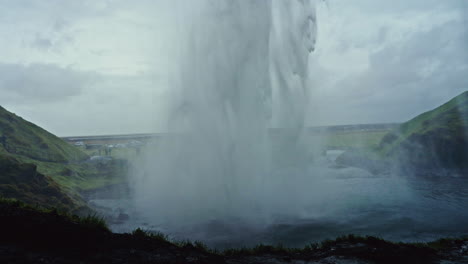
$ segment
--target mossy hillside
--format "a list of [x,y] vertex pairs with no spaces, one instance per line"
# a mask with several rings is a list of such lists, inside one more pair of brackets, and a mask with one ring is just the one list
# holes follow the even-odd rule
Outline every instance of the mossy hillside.
[[58,183],[66,188],[78,191],[99,188],[106,185],[122,182],[126,171],[127,165],[125,161],[121,159],[117,159],[106,163],[96,162],[87,162],[89,156],[82,150],[73,146],[59,138],[32,123],[27,121],[0,107],[0,156],[11,157],[22,163],[30,163],[36,165],[38,172],[51,177]]
[[79,149],[65,142],[59,138],[31,123],[11,113],[0,107],[0,195],[17,199],[44,207],[56,207],[62,210],[69,210],[75,212],[89,210],[79,192],[85,190],[90,190],[113,184],[124,182],[127,169],[126,161],[114,160],[105,163],[88,161],[88,155]]
[[27,121],[20,117],[0,107],[0,153],[6,153],[24,156],[35,160],[53,162],[68,162],[81,161],[87,159],[88,157],[85,153],[52,134],[32,123]]
[[22,163],[11,157],[0,155],[0,195],[7,198],[13,198],[45,208],[56,208],[62,211],[77,212],[84,212],[90,210],[79,197],[72,197],[72,195],[65,193],[59,184],[50,177],[44,175],[38,172],[36,165],[27,163]]
[[64,188],[70,192],[77,192],[96,189],[109,185],[121,183],[125,181],[129,164],[124,160],[119,160],[117,159],[106,162],[94,162],[88,161],[72,163],[65,163],[49,162],[34,160],[30,158],[16,155],[15,158],[22,162],[35,164],[39,172],[52,178]]
[[468,90],[444,104],[430,111],[424,113],[402,124],[397,128],[383,136],[378,146],[370,146],[366,148],[353,149],[344,153],[336,159],[337,163],[347,166],[361,167],[375,173],[380,173],[388,171],[391,167],[416,169],[420,172],[444,169],[467,171],[468,165]]
[[468,90],[448,102],[433,110],[424,113],[400,125],[400,127],[384,136],[380,144],[377,154],[391,160],[396,160],[398,159],[414,166],[431,166],[435,164],[442,167],[468,169],[468,154],[466,150],[468,149]]
[[396,130],[389,133],[383,138],[380,144],[382,153],[386,154],[390,154],[395,147],[415,134],[424,134],[432,131],[441,129],[447,132],[440,135],[441,136],[448,139],[455,139],[460,136],[466,136],[468,123],[468,91],[465,92],[454,98],[448,102],[430,111],[424,113],[400,125]]
[[[125,182],[127,170],[127,162],[120,160],[114,160],[105,164],[90,162],[70,163],[48,162],[35,160],[24,156],[0,153],[0,161],[7,165],[6,161],[14,161],[14,165],[0,166],[0,194],[10,198],[15,198],[25,202],[32,203],[45,207],[53,206],[66,211],[77,212],[81,211],[85,212],[90,211],[81,195],[81,191],[87,191]],[[42,182],[39,186],[27,177],[23,177],[22,169],[29,168],[30,175],[41,175]],[[49,196],[51,189],[48,187],[53,187],[53,191],[61,194]],[[63,197],[68,198],[62,201]]]

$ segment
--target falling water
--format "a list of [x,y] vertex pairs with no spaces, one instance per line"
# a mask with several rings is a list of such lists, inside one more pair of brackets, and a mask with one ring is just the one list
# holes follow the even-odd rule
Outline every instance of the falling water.
[[304,119],[304,110],[307,103],[307,81],[309,53],[314,50],[316,30],[314,6],[308,0],[240,1],[218,0],[205,0],[187,3],[178,20],[180,33],[183,37],[178,50],[178,65],[173,78],[171,89],[170,129],[174,134],[148,153],[146,162],[136,174],[135,191],[135,203],[150,219],[175,225],[229,218],[245,221],[259,221],[266,217],[265,213],[272,208],[267,193],[272,190],[268,185],[272,170],[272,148],[267,130],[274,124],[283,127],[285,136],[278,145],[283,157],[297,158],[304,156],[299,147]]
[[169,132],[142,154],[142,162],[132,174],[132,192],[130,200],[103,200],[94,202],[104,208],[111,208],[111,214],[120,219],[112,226],[114,231],[127,232],[139,227],[168,234],[173,238],[201,240],[214,247],[237,246],[251,246],[256,243],[283,243],[289,246],[303,246],[310,242],[347,234],[373,235],[397,241],[426,241],[448,236],[468,234],[466,205],[468,198],[467,179],[446,180],[422,179],[396,173],[375,175],[357,168],[338,167],[329,153],[326,157],[314,156],[319,147],[303,130],[310,89],[308,62],[315,49],[316,31],[315,5],[305,0],[199,0],[195,1],[171,0],[170,5],[174,7],[169,23],[174,32],[169,39],[173,50],[168,50],[168,56],[176,62],[170,80],[169,108],[167,115]]

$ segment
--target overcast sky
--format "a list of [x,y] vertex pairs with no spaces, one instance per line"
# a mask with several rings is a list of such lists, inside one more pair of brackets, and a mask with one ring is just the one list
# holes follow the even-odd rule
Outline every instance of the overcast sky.
[[[177,62],[170,56],[173,42],[177,40],[177,32],[169,21],[176,9],[171,4],[172,0],[86,0],[74,1],[52,0],[0,0],[0,105],[60,136],[149,132],[164,130],[164,112],[168,86],[168,71]],[[405,121],[422,112],[433,108],[468,89],[468,28],[467,16],[468,0],[328,0],[317,4],[318,29],[317,48],[310,58],[311,102],[309,109],[308,125],[318,125]]]

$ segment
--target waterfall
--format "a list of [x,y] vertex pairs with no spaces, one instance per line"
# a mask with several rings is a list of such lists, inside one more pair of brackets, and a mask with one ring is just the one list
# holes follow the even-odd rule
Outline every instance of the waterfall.
[[273,125],[283,127],[287,135],[279,144],[282,158],[298,159],[302,154],[300,150],[300,137],[304,120],[304,110],[307,103],[308,54],[314,50],[316,29],[314,5],[305,0],[242,1],[220,0],[199,0],[195,1],[184,1],[184,6],[174,19],[178,32],[177,53],[174,57],[177,61],[170,87],[171,96],[168,127],[172,133],[147,154],[141,169],[135,173],[135,205],[143,214],[157,222],[174,225],[235,218],[250,220],[261,219],[270,202],[264,194],[268,192],[270,176],[274,167],[272,163],[272,146],[268,130]]

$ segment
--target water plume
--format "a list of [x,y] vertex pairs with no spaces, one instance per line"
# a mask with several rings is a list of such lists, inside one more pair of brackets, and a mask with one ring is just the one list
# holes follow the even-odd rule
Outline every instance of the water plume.
[[[270,214],[284,212],[286,205],[278,202],[274,197],[284,181],[272,179],[273,170],[272,157],[278,153],[280,159],[298,160],[305,156],[302,151],[300,142],[304,119],[304,110],[307,103],[307,81],[309,53],[314,50],[316,34],[315,10],[313,4],[305,0],[284,1],[280,0],[266,1],[201,0],[188,3],[176,20],[180,34],[177,58],[178,62],[171,85],[171,103],[169,128],[172,134],[164,139],[158,146],[147,153],[145,161],[139,172],[135,172],[135,204],[138,210],[151,221],[175,226],[227,219],[262,223]],[[273,150],[268,130],[273,125],[283,127],[281,139]]]

